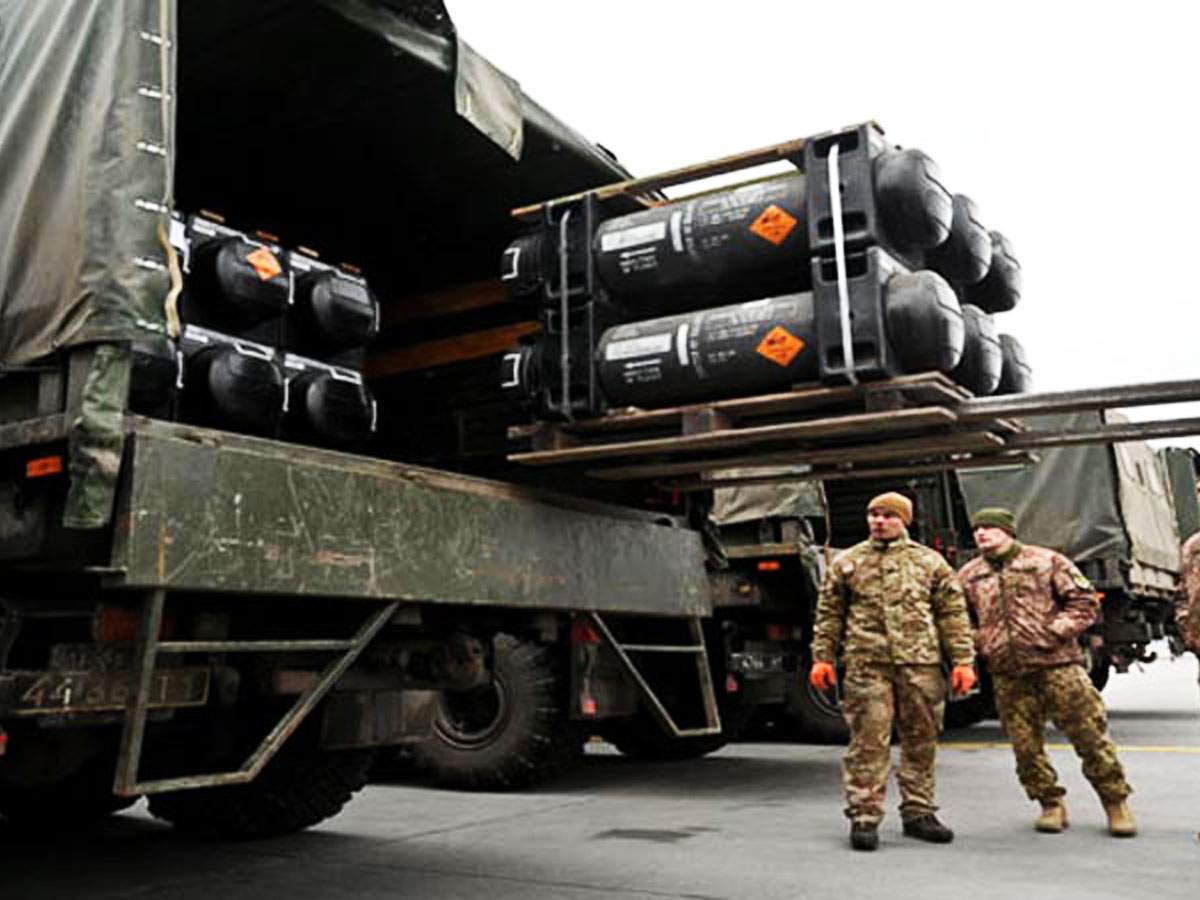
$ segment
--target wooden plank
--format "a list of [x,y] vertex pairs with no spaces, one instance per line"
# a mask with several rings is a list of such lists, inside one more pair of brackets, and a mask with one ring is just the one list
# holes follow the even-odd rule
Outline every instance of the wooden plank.
[[798,139],[654,175],[615,183],[589,191],[574,194],[515,209],[511,212],[514,218],[526,218],[540,215],[546,206],[576,201],[590,193],[601,201],[620,195],[634,195],[650,193],[674,185],[779,161],[795,161],[802,157],[806,143],[804,139]]
[[789,475],[780,474],[728,479],[696,478],[667,482],[670,488],[685,492],[692,492],[724,488],[791,483],[814,480],[828,481],[894,477],[899,478],[919,474],[955,469],[985,468],[1006,466],[1021,467],[1038,461],[1038,456],[1027,452],[1005,453],[989,454],[971,458],[893,466],[877,466],[855,467],[851,469],[819,468],[806,472]]
[[934,435],[872,444],[813,450],[798,449],[744,454],[736,457],[713,457],[701,459],[645,463],[588,471],[589,476],[610,480],[635,480],[673,476],[730,468],[778,465],[822,465],[851,464],[863,461],[882,461],[905,457],[995,450],[1005,446],[1004,439],[987,432]]
[[733,429],[705,434],[649,439],[580,447],[561,450],[513,454],[508,457],[510,461],[530,465],[557,465],[646,454],[672,454],[697,451],[711,451],[746,446],[750,444],[869,435],[953,424],[956,416],[949,410],[938,406],[890,412],[841,415],[798,422]]
[[498,305],[509,301],[502,284],[498,279],[460,285],[434,292],[416,295],[395,297],[381,304],[381,325],[385,329],[399,325]]
[[537,322],[521,322],[513,324],[401,348],[374,352],[368,358],[366,371],[369,377],[378,378],[474,359],[501,353],[512,348],[522,337],[537,333],[542,329]]
[[[873,390],[899,390],[914,400],[935,398],[942,402],[959,402],[970,396],[941,373],[930,372],[896,377],[886,381],[834,386],[806,385],[790,391],[651,410],[630,408],[611,412],[606,416],[558,426],[576,434],[597,434],[669,427],[677,427],[684,417],[698,410],[712,410],[735,421],[755,417],[802,411],[857,402]],[[537,426],[519,426],[509,432],[514,438],[528,436],[528,430]]]

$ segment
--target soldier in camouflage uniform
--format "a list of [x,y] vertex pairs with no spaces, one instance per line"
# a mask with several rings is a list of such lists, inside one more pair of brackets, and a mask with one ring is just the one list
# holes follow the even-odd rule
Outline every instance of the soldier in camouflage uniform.
[[937,843],[949,843],[954,833],[937,820],[934,799],[934,768],[937,736],[942,724],[945,695],[942,647],[953,662],[952,683],[957,693],[966,693],[975,682],[971,628],[962,593],[950,566],[940,555],[910,539],[906,527],[912,521],[912,502],[896,492],[872,498],[866,514],[871,537],[833,558],[821,589],[814,626],[810,680],[820,690],[834,686],[834,659],[840,643],[846,668],[842,709],[850,730],[850,744],[843,761],[843,780],[851,824],[850,842],[856,850],[876,849],[890,762],[890,740],[894,718],[900,734],[901,762],[896,774],[901,796],[901,814],[904,834]]
[[1189,537],[1184,543],[1181,550],[1183,574],[1182,579],[1182,589],[1178,598],[1176,612],[1176,620],[1184,646],[1200,658],[1200,531]]
[[992,673],[998,712],[1015,751],[1017,775],[1028,796],[1043,806],[1035,825],[1040,832],[1059,833],[1068,825],[1064,793],[1045,751],[1045,723],[1049,717],[1067,737],[1082,760],[1083,773],[1101,798],[1113,836],[1129,837],[1136,834],[1136,825],[1125,800],[1131,792],[1108,731],[1106,709],[1085,668],[1079,637],[1096,619],[1100,605],[1093,587],[1069,559],[1052,549],[1019,543],[1015,537],[1015,517],[1010,510],[994,507],[982,509],[972,517],[973,534],[981,555],[964,565],[958,575],[978,624],[976,646]]
[[1184,646],[1200,659],[1200,531],[1188,537],[1181,548],[1182,566],[1182,584],[1176,607],[1176,620]]

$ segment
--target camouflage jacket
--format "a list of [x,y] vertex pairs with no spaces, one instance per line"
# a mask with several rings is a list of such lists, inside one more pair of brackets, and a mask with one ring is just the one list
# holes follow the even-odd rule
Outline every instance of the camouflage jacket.
[[943,645],[953,664],[970,664],[974,657],[970,624],[962,592],[948,563],[938,554],[904,535],[890,542],[868,539],[838,554],[831,563],[820,592],[811,649],[814,660],[833,661],[838,644],[842,643],[847,661],[876,662],[900,664],[941,664]]
[[1050,666],[1085,662],[1078,638],[1097,618],[1099,603],[1091,584],[1067,557],[1051,549],[1024,544],[1013,557],[998,565],[981,557],[970,560],[958,573],[969,604],[978,621],[977,647],[993,673],[1016,676]]
[[1181,589],[1177,603],[1176,618],[1180,633],[1187,648],[1200,656],[1200,531],[1188,538],[1184,543],[1181,551],[1183,572]]

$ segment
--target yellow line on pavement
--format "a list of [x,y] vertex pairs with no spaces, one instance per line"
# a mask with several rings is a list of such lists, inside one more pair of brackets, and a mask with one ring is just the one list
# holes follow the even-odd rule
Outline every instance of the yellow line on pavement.
[[[1142,745],[1118,745],[1118,750],[1123,753],[1161,753],[1200,754],[1200,746],[1164,746]],[[939,748],[972,750],[987,749],[1011,749],[1013,745],[1009,742],[953,742],[940,744]],[[1048,743],[1045,748],[1050,751],[1066,751],[1074,749],[1069,743]]]

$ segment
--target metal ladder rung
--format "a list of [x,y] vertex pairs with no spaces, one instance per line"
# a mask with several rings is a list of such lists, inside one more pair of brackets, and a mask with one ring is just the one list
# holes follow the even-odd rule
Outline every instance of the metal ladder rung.
[[355,646],[354,640],[269,640],[265,641],[166,641],[158,643],[157,653],[211,653],[321,651],[331,652],[349,650]]
[[661,645],[635,644],[619,644],[621,648],[628,652],[661,653],[685,653],[706,655],[706,649],[702,646]]

